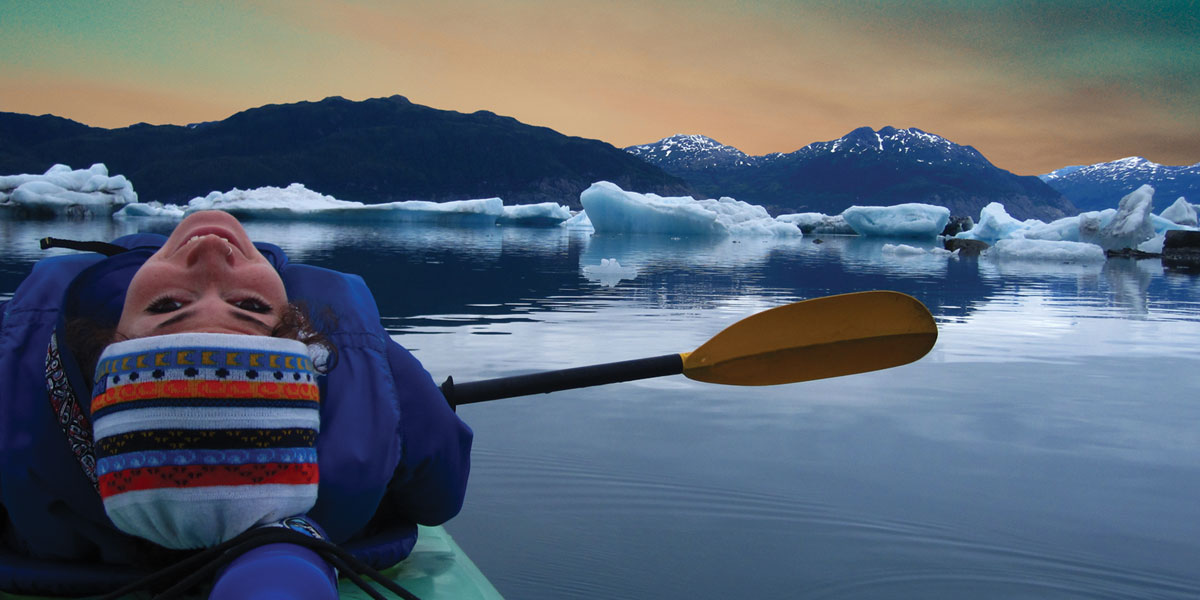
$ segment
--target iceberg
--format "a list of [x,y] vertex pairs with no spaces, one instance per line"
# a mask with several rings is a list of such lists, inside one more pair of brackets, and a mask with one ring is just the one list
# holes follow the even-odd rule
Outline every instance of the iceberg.
[[852,206],[844,211],[841,216],[859,235],[883,237],[934,237],[941,234],[949,220],[950,212],[946,207],[915,203],[908,203],[891,206]]
[[796,225],[805,234],[857,235],[856,231],[848,224],[842,215],[829,216],[822,213],[811,212],[807,213],[799,213],[778,215],[775,220]]
[[952,252],[943,248],[936,247],[927,249],[920,248],[905,244],[884,244],[881,249],[882,254],[888,254],[900,256],[924,256],[928,255],[943,256],[952,256],[957,257],[957,250]]
[[134,203],[125,205],[112,216],[117,219],[142,218],[181,219],[186,215],[184,207],[171,204],[165,204],[155,201],[148,203]]
[[1023,239],[1010,238],[996,241],[994,245],[983,252],[982,256],[994,259],[1028,261],[1053,261],[1071,263],[1088,263],[1103,262],[1107,259],[1104,250],[1098,245],[1082,242]]
[[74,170],[67,165],[55,164],[42,175],[24,174],[20,175],[0,176],[0,208],[19,216],[51,217],[58,216],[86,217],[91,216],[109,216],[123,206],[137,201],[137,195],[128,179],[122,175],[110,176],[106,164],[98,163],[85,170]]
[[581,194],[580,200],[596,233],[656,233],[686,236],[802,236],[800,229],[793,224],[775,221],[764,208],[726,197],[716,200],[696,200],[690,197],[669,197],[625,191],[613,183],[602,181],[593,184]]
[[286,188],[264,187],[251,190],[234,189],[228,192],[213,192],[202,198],[193,198],[184,212],[190,213],[202,210],[221,210],[242,218],[253,219],[396,222],[432,223],[450,225],[493,225],[503,213],[503,201],[499,198],[442,202],[418,201],[405,201],[377,204],[341,200],[309,190],[303,184],[293,183]]
[[1133,248],[1157,235],[1151,213],[1154,189],[1148,185],[1143,185],[1121,199],[1116,213],[1108,223],[1102,226],[1095,241],[1106,250],[1114,249]]
[[1185,198],[1181,196],[1169,207],[1160,214],[1161,218],[1182,226],[1195,227],[1198,225],[1198,215],[1194,206],[1187,202]]
[[1053,241],[1092,242],[1098,235],[1100,229],[1109,222],[1116,213],[1116,209],[1107,209],[1103,211],[1096,211],[1085,213],[1071,217],[1066,217],[1047,223],[1031,220],[1025,222],[1025,228],[1012,232],[1012,237]]
[[1016,232],[1043,223],[1035,220],[1019,221],[1009,215],[1002,204],[997,202],[991,202],[982,209],[978,223],[971,229],[958,233],[955,237],[966,239],[972,239],[992,243],[998,240],[1013,237]]
[[590,230],[594,230],[590,220],[587,215],[586,211],[581,211],[559,225],[565,228],[569,229]]
[[557,227],[572,217],[568,207],[552,202],[534,204],[504,206],[502,214],[497,218],[496,224],[541,227]]

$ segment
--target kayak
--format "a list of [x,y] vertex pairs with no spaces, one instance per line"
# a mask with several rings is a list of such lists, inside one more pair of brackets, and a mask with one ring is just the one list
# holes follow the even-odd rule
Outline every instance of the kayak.
[[[433,527],[419,526],[418,538],[413,550],[407,559],[382,572],[422,600],[501,600],[502,596],[446,531],[442,526]],[[349,580],[342,578],[339,582],[339,595],[344,600],[370,600],[369,596]],[[396,597],[380,587],[381,593],[390,598]]]
[[[411,553],[405,560],[381,572],[422,600],[502,600],[502,596],[446,531],[444,527],[419,526],[418,539]],[[339,595],[344,600],[370,600],[370,596],[345,577],[339,581]],[[14,594],[0,591],[0,600],[46,600],[48,597]],[[381,586],[375,586],[386,598],[397,598]]]

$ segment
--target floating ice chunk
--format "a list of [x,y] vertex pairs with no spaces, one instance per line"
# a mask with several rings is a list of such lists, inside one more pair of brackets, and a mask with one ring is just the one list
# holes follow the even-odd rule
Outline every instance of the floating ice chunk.
[[804,234],[827,234],[856,235],[857,233],[846,221],[842,215],[836,215],[832,216],[814,212],[801,213],[778,215],[776,220],[797,225]]
[[1156,234],[1156,236],[1138,245],[1137,250],[1150,253],[1158,254],[1162,254],[1165,242],[1165,232]]
[[886,237],[934,237],[941,234],[949,220],[950,212],[946,207],[915,203],[907,203],[891,206],[853,206],[843,211],[842,215],[848,224],[860,235]]
[[881,251],[885,254],[908,255],[924,255],[929,253],[924,249],[904,244],[889,244],[884,245]]
[[213,192],[203,198],[194,198],[188,204],[187,213],[203,210],[220,210],[245,218],[351,221],[417,222],[453,225],[493,225],[503,213],[503,201],[499,198],[442,202],[408,201],[374,204],[341,200],[309,190],[302,184],[294,183],[286,188],[264,187],[251,190],[234,189],[228,192]]
[[1047,223],[1039,223],[1027,225],[1009,232],[1009,236],[1050,241],[1068,241],[1081,242],[1080,231],[1081,214],[1070,217],[1066,217]]
[[1198,215],[1196,209],[1181,196],[1169,207],[1163,211],[1160,216],[1164,219],[1183,226],[1194,227],[1198,226]]
[[1096,242],[1105,249],[1113,249],[1134,248],[1155,236],[1155,228],[1151,216],[1154,189],[1148,185],[1144,185],[1121,199],[1116,214],[1109,223],[1102,227]]
[[994,245],[983,252],[986,257],[1005,260],[1048,261],[1083,263],[1102,262],[1107,259],[1104,250],[1095,244],[1079,242],[1026,239],[1009,239],[997,240]]
[[562,223],[561,226],[571,229],[594,230],[586,211],[581,211]]
[[623,280],[634,280],[637,275],[637,268],[622,266],[616,258],[604,258],[599,265],[588,265],[583,267],[584,276],[591,281],[595,281],[606,287],[613,287]]
[[888,243],[883,245],[881,249],[881,253],[902,256],[926,256],[930,255],[939,256],[952,256],[957,257],[958,249],[952,252],[943,248],[936,247],[925,249],[905,244],[892,244]]
[[967,239],[973,239],[991,243],[1001,239],[1019,237],[1018,233],[1028,228],[1046,224],[1036,220],[1019,221],[1009,215],[1002,204],[997,202],[992,202],[981,209],[980,218],[978,222],[972,229],[958,233],[955,237]]
[[540,227],[556,227],[572,217],[568,208],[553,202],[544,202],[544,203],[504,206],[502,214],[498,217],[496,223],[504,225],[514,225]]
[[123,175],[109,176],[107,168],[103,163],[96,163],[88,169],[72,170],[68,165],[56,164],[41,175],[25,174],[0,177],[0,206],[22,216],[47,216],[64,215],[75,216],[110,215],[124,205],[137,201],[137,195],[129,181]]
[[773,220],[763,207],[728,198],[716,200],[696,200],[690,197],[669,197],[625,191],[610,182],[602,181],[593,184],[581,194],[581,201],[596,233],[659,233],[680,236],[764,235],[781,236],[802,236],[798,226]]
[[185,215],[184,207],[170,204],[165,204],[155,201],[148,203],[134,203],[125,205],[112,216],[115,218],[121,219],[128,218],[161,218],[182,219]]

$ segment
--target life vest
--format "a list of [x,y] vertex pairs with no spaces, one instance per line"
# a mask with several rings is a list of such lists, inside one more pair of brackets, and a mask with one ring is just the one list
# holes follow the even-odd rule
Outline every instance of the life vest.
[[[95,253],[58,256],[39,261],[8,302],[0,304],[0,504],[3,539],[0,548],[0,590],[59,595],[91,594],[111,590],[159,567],[165,550],[118,531],[107,517],[89,471],[89,387],[72,354],[60,343],[67,318],[81,317],[115,325],[132,275],[167,238],[153,234],[134,234],[112,242],[127,250],[108,257]],[[301,301],[338,350],[335,364],[321,378],[321,430],[317,443],[321,475],[317,503],[308,515],[325,529],[329,539],[376,567],[394,564],[409,554],[416,538],[416,523],[436,525],[458,513],[465,493],[472,432],[450,409],[429,374],[409,352],[392,340],[384,330],[373,297],[360,277],[317,267],[289,263],[282,249],[268,243],[255,244],[281,275],[291,302]]]

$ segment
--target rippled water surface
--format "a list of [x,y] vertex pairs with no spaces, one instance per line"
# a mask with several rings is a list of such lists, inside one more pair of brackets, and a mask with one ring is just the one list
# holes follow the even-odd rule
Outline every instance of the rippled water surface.
[[[450,375],[461,381],[691,350],[722,328],[758,310],[805,298],[870,289],[903,290],[926,303],[939,322],[939,342],[928,356],[915,364],[880,372],[778,387],[733,389],[674,377],[460,407],[477,434],[469,502],[448,528],[504,594],[515,598],[1200,598],[1200,278],[1164,272],[1158,261],[1115,261],[1093,266],[900,256],[883,252],[885,242],[833,236],[789,241],[704,241],[655,237],[598,237],[563,230],[394,228],[255,222],[247,226],[253,237],[282,245],[294,260],[359,273],[374,290],[388,329],[420,358],[438,381]],[[7,297],[39,256],[39,236],[107,239],[139,228],[169,230],[170,224],[1,222],[0,298]],[[607,257],[635,270],[622,279],[591,270]]]

